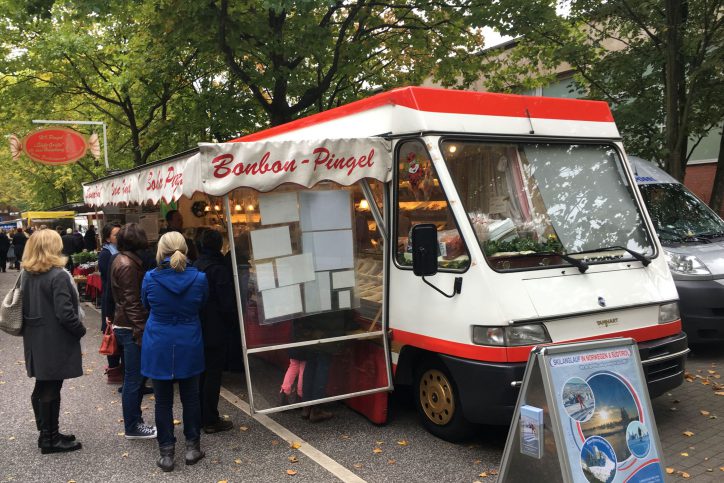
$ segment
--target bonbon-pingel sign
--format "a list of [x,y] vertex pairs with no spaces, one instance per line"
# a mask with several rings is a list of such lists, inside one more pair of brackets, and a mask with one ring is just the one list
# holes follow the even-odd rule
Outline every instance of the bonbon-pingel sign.
[[32,132],[21,140],[16,136],[10,135],[10,143],[12,158],[17,160],[23,152],[34,161],[48,165],[63,165],[73,163],[84,157],[89,149],[94,158],[98,159],[100,152],[99,138],[95,133],[88,138],[74,130],[66,128],[49,128]]

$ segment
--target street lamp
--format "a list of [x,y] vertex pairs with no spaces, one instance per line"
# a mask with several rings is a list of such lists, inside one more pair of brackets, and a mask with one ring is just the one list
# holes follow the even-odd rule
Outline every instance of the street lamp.
[[60,120],[32,120],[32,123],[39,124],[64,124],[71,125],[75,124],[84,125],[102,125],[103,129],[103,139],[104,155],[106,170],[110,170],[108,159],[107,145],[106,130],[106,122],[90,121],[82,121]]

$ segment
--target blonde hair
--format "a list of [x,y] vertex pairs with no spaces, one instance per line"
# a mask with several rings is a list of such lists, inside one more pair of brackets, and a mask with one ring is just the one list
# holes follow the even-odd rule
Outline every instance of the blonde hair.
[[23,252],[22,263],[22,268],[30,272],[42,273],[46,272],[55,267],[64,268],[67,262],[67,257],[62,255],[63,244],[60,235],[54,230],[38,230],[28,240]]
[[164,259],[170,256],[170,265],[175,271],[180,272],[185,270],[187,263],[187,259],[186,255],[188,248],[184,236],[178,232],[167,232],[159,240],[157,249],[156,260],[160,266]]

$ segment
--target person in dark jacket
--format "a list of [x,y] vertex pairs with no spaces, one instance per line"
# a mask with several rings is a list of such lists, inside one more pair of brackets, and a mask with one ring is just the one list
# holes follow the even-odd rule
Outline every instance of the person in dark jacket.
[[94,225],[90,225],[83,238],[84,240],[84,248],[89,252],[97,250],[97,236]]
[[[111,259],[118,253],[117,244],[117,236],[121,227],[119,224],[112,224],[110,223],[103,226],[102,231],[103,246],[98,256],[98,268],[100,273],[102,290],[101,295],[101,332],[105,332],[107,324],[112,322],[115,311],[115,305],[111,291],[110,275]],[[121,363],[121,356],[107,356],[108,365],[105,371],[108,384],[122,384],[123,378]]]
[[6,272],[7,261],[7,257],[10,246],[10,240],[4,230],[0,230],[0,271]]
[[136,222],[122,226],[117,236],[118,253],[112,263],[110,273],[110,281],[113,299],[115,303],[115,311],[113,319],[114,331],[117,341],[122,347],[122,355],[124,363],[124,382],[122,392],[122,407],[126,439],[148,439],[156,437],[156,428],[145,424],[142,419],[141,402],[143,395],[141,389],[143,382],[141,374],[141,345],[148,312],[141,301],[141,286],[145,272],[139,253],[149,245],[145,232]]
[[22,228],[18,228],[15,234],[12,238],[12,241],[15,254],[15,269],[18,270],[20,269],[20,262],[22,261],[24,249],[28,239],[25,235]]
[[29,239],[22,264],[23,314],[23,338],[25,361],[28,376],[37,378],[31,398],[37,427],[40,433],[38,443],[42,454],[73,451],[83,447],[74,435],[65,435],[59,432],[61,390],[64,380],[83,376],[80,339],[85,335],[86,329],[82,323],[83,313],[80,307],[78,293],[72,278],[63,268],[66,262],[62,254],[62,242],[59,235],[51,230],[40,230]]
[[201,414],[199,395],[199,378],[204,369],[204,352],[199,312],[207,302],[208,286],[206,275],[192,266],[187,266],[187,246],[182,233],[168,232],[162,236],[158,243],[157,256],[158,267],[146,273],[143,281],[142,296],[143,304],[151,311],[143,337],[143,347],[141,365],[142,374],[152,379],[156,399],[155,410],[160,455],[156,463],[165,473],[174,469],[175,442],[173,416],[174,382],[178,382],[183,411],[183,424],[186,441],[185,463],[192,466],[205,456],[200,447]]
[[62,236],[63,249],[63,253],[67,258],[67,262],[66,269],[72,273],[74,268],[74,264],[72,260],[72,255],[76,253],[77,245],[77,241],[75,237],[71,228],[67,228],[66,234]]
[[209,300],[200,313],[204,346],[205,370],[201,377],[201,399],[202,421],[204,432],[213,433],[232,429],[233,425],[232,421],[219,418],[218,406],[222,375],[227,355],[228,340],[232,333],[234,325],[238,325],[238,320],[232,268],[227,264],[221,251],[223,244],[223,237],[218,231],[210,229],[203,232],[199,240],[199,257],[193,266],[206,274],[209,288]]

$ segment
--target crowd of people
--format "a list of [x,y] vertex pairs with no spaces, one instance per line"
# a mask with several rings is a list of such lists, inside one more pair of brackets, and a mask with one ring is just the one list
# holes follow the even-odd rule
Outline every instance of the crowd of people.
[[[222,372],[225,366],[228,328],[237,322],[232,267],[221,251],[223,239],[217,231],[206,229],[194,243],[177,231],[183,223],[178,212],[169,212],[169,227],[158,241],[155,253],[151,251],[146,233],[139,224],[105,224],[102,229],[98,265],[102,281],[101,308],[101,330],[110,324],[120,350],[120,356],[108,356],[108,382],[121,383],[123,419],[126,439],[156,438],[159,446],[158,466],[165,472],[174,470],[175,443],[173,409],[174,384],[178,384],[183,412],[183,430],[186,442],[184,460],[187,465],[193,465],[206,456],[200,446],[201,431],[208,434],[231,429],[234,423],[219,416],[218,406]],[[82,446],[75,436],[59,432],[60,396],[63,380],[83,375],[80,340],[86,333],[79,293],[69,269],[68,258],[76,250],[97,249],[96,232],[87,235],[81,248],[72,229],[62,235],[56,230],[45,228],[26,236],[19,228],[12,241],[18,261],[22,260],[23,315],[24,321],[23,336],[27,374],[37,379],[31,400],[39,433],[38,446],[43,454],[79,450]],[[155,396],[155,426],[145,423],[141,408],[146,379],[150,378]],[[19,232],[26,243],[14,242]],[[4,244],[0,235],[0,256]]]

